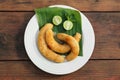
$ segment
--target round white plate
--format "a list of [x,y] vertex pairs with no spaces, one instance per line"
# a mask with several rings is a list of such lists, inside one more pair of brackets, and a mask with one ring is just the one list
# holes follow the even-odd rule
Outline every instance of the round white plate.
[[[92,54],[94,47],[95,43],[95,39],[94,32],[92,26],[87,18],[80,12],[82,20],[82,26],[83,36],[82,34],[83,38],[83,56],[79,56],[75,59],[71,61],[67,62],[59,63],[55,63],[48,60],[42,56],[37,47],[37,39],[39,28],[36,16],[35,14],[30,20],[26,28],[24,36],[24,42],[25,48],[29,57],[34,64],[40,69],[51,74],[60,75],[68,74],[73,72],[79,69],[85,65],[90,58]],[[73,8],[68,6],[62,5],[54,5],[49,7],[60,7],[64,8],[75,9]]]

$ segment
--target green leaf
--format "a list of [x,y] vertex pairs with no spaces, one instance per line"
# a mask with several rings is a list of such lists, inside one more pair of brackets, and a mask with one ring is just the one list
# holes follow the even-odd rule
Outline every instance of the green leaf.
[[[51,7],[47,7],[45,8],[35,9],[35,11],[38,21],[39,26],[40,30],[46,23],[52,23],[52,20],[55,15],[58,15],[62,17],[62,23],[59,25],[53,25],[56,27],[53,27],[53,31],[57,33],[62,33],[60,32],[64,33],[74,36],[76,32],[79,32],[82,36],[82,31],[81,20],[81,16],[79,12],[75,10],[63,8],[56,7],[50,8]],[[70,31],[69,29],[68,31],[63,28],[63,23],[65,20],[69,20],[68,19],[73,22],[73,27]],[[83,54],[82,50],[83,52],[82,47],[82,41],[81,39],[79,43],[80,49],[80,51],[79,56],[83,56]]]

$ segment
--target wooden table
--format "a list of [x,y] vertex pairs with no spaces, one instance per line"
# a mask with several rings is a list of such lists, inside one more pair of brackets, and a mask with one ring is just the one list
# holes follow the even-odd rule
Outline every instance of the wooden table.
[[[0,80],[120,80],[120,0],[0,0]],[[48,6],[55,4],[59,4],[68,5],[76,8],[83,12],[88,18],[91,22],[93,26],[95,33],[96,44],[95,47],[93,54],[91,58],[86,65],[79,70],[73,73],[67,75],[61,76],[52,75],[44,72],[39,69],[32,63],[28,57],[24,47],[24,32],[27,24],[30,19],[35,13],[34,13],[33,9]]]

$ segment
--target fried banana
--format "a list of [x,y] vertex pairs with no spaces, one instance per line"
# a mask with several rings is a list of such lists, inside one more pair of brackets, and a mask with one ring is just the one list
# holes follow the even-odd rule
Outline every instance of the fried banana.
[[66,59],[66,60],[70,61],[74,59],[78,56],[79,52],[79,45],[77,41],[76,41],[74,37],[71,36],[64,33],[58,33],[57,36],[57,38],[61,40],[66,42],[71,48],[71,52],[69,53],[70,54],[65,57]]
[[[52,30],[53,29],[50,29],[46,31],[46,42],[47,44],[50,48],[51,49],[56,52],[63,54],[64,54],[70,51],[71,47],[67,44],[61,44],[57,42],[54,38],[54,34]],[[82,36],[78,33],[75,33],[77,34],[73,37],[77,40],[78,43],[79,41],[81,37]]]
[[46,31],[46,42],[51,49],[56,52],[61,53],[63,54],[67,52],[71,49],[69,45],[65,44],[61,44],[57,42],[54,38],[54,34],[52,30],[53,29],[50,29]]
[[40,31],[39,30],[38,39],[38,43],[37,41],[38,45],[38,48],[43,56],[48,59],[54,62],[59,62],[57,63],[64,62],[64,57],[58,54],[57,54],[50,49],[48,47],[46,43],[45,36],[46,32],[48,29],[52,29],[53,25],[50,23],[46,23],[48,24],[44,25],[43,29],[42,27]]

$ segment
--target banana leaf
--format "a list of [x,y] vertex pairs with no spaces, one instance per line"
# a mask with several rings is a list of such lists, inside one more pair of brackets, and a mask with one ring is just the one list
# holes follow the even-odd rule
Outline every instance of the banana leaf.
[[[57,25],[54,25],[53,30],[55,33],[64,33],[74,36],[76,32],[79,32],[82,36],[82,31],[81,20],[81,16],[79,12],[75,10],[63,8],[55,7],[49,8],[51,7],[44,7],[46,8],[35,9],[35,12],[37,17],[39,28],[40,29],[47,23],[52,23],[52,20],[54,16],[58,15],[62,17],[62,23],[61,24],[56,26]],[[69,20],[73,22],[73,28],[70,30],[65,30],[63,27],[63,23],[65,20]],[[83,56],[82,43],[82,38],[79,43],[80,49],[80,51],[78,56]]]

